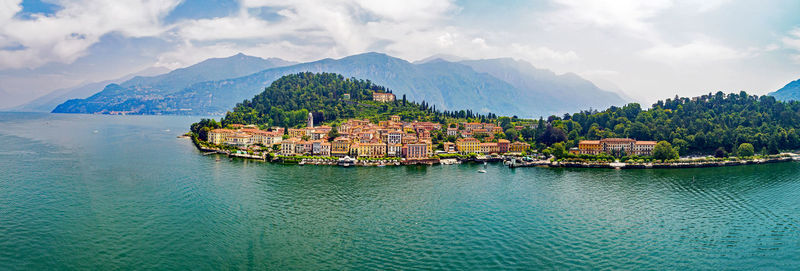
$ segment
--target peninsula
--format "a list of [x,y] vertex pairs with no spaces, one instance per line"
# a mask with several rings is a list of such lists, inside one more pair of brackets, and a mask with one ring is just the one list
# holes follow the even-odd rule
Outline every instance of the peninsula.
[[[191,126],[191,136],[198,147],[206,151],[221,152],[235,156],[287,163],[335,164],[342,159],[368,165],[435,164],[439,162],[505,160],[512,166],[546,165],[551,166],[614,167],[648,168],[655,167],[715,166],[791,160],[790,155],[778,155],[782,151],[800,148],[800,137],[794,128],[800,121],[800,105],[796,102],[781,102],[767,96],[750,96],[743,92],[736,94],[710,94],[699,97],[667,99],[646,110],[634,103],[601,111],[591,110],[534,120],[516,117],[501,117],[491,113],[480,114],[467,110],[439,110],[423,101],[418,103],[395,95],[392,91],[367,81],[329,73],[310,73],[306,72],[284,76],[274,82],[261,93],[239,104],[220,121],[206,118]],[[695,158],[680,158],[679,154],[690,155]]]

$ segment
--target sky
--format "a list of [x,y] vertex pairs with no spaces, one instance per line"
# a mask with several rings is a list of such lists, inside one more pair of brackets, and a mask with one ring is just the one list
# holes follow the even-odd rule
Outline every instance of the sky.
[[0,0],[0,108],[19,105],[56,89],[115,78],[156,66],[173,69],[190,65],[211,57],[226,57],[240,52],[259,57],[274,57],[300,62],[339,57],[374,51],[413,61],[437,54],[448,54],[470,59],[510,57],[561,73],[573,72],[593,81],[600,87],[618,91],[647,106],[658,100],[676,96],[695,96],[717,91],[767,94],[800,77],[800,0],[755,1],[745,0],[543,0],[521,1],[412,0],[394,1],[362,0],[194,0],[190,1],[172,0]]

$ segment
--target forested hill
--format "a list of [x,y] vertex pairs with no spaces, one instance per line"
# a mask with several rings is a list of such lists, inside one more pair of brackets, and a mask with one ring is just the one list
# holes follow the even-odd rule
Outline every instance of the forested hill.
[[[391,115],[400,115],[405,119],[437,121],[446,116],[477,117],[486,117],[495,115],[476,115],[470,111],[448,112],[441,112],[430,106],[426,102],[416,103],[405,99],[401,96],[394,102],[380,102],[372,101],[372,92],[392,92],[386,88],[374,84],[368,80],[354,79],[331,73],[315,73],[306,72],[284,76],[275,81],[261,93],[249,100],[245,100],[237,105],[232,112],[228,112],[222,120],[223,124],[256,124],[268,126],[295,127],[305,125],[309,111],[315,115],[315,122],[320,123],[354,118],[387,119]],[[345,98],[345,94],[349,94],[349,98]]]
[[800,128],[800,102],[781,102],[770,96],[752,96],[743,92],[730,94],[718,93],[692,98],[675,98],[657,102],[651,109],[642,110],[638,104],[630,104],[623,107],[613,107],[601,112],[582,112],[558,118],[553,122],[568,133],[569,145],[573,145],[580,139],[596,139],[614,137],[628,137],[640,140],[665,140],[680,148],[680,154],[708,154],[721,147],[730,152],[741,143],[752,143],[758,151],[776,153],[782,150],[795,150],[800,148],[800,135],[797,129]]

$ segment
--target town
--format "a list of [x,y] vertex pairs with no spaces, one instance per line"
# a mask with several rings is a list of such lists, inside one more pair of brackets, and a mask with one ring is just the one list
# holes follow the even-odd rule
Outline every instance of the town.
[[[529,150],[530,144],[522,142],[511,142],[505,139],[495,139],[494,134],[502,132],[502,128],[494,124],[477,122],[452,124],[446,127],[438,123],[414,121],[402,121],[400,116],[391,116],[389,120],[377,121],[351,119],[335,127],[325,125],[314,126],[313,115],[309,113],[307,128],[294,128],[272,127],[266,130],[261,130],[255,125],[232,124],[228,128],[214,129],[208,133],[208,144],[232,146],[242,150],[275,152],[274,154],[284,156],[313,156],[342,158],[347,156],[359,159],[376,158],[400,158],[410,161],[427,162],[442,154],[476,154],[491,155],[495,154],[522,155]],[[455,142],[442,142],[436,145],[432,137],[433,133],[440,133],[451,138],[456,137]]]

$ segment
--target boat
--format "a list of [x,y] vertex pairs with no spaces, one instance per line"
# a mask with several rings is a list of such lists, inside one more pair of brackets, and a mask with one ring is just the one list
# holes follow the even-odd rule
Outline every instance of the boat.
[[483,169],[481,169],[477,172],[480,173],[486,173],[487,164],[488,163],[484,162],[483,167]]
[[339,166],[348,167],[355,164],[357,162],[356,160],[349,157],[350,156],[346,156],[342,158],[340,158],[337,162],[337,163]]

